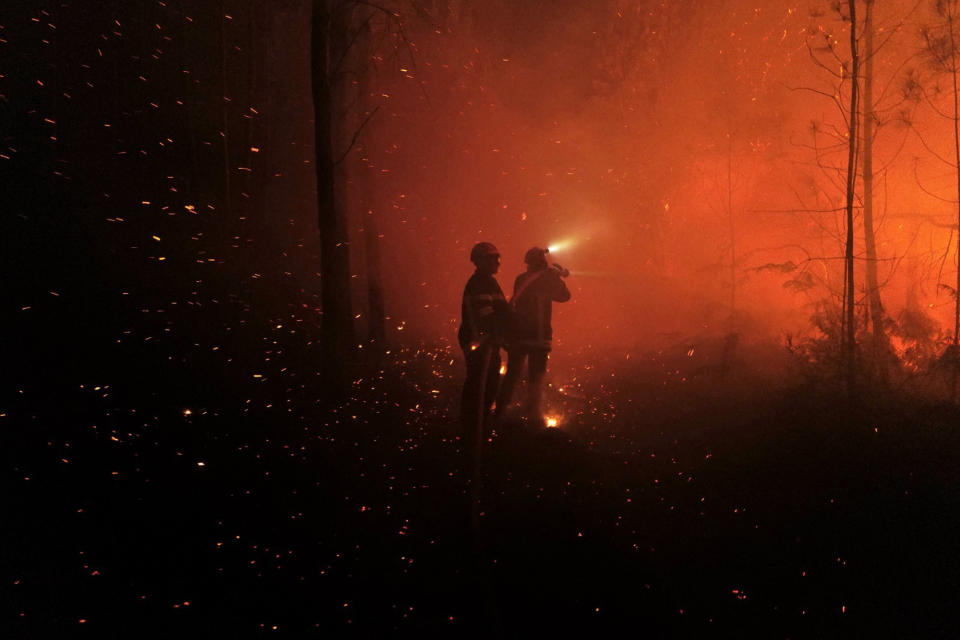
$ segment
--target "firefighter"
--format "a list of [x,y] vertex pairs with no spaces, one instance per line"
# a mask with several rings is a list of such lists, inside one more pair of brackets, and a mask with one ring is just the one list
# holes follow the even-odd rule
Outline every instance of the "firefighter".
[[507,370],[501,385],[496,404],[498,416],[504,411],[511,401],[514,388],[521,375],[525,360],[528,367],[528,390],[525,414],[532,426],[545,426],[541,408],[542,386],[546,371],[547,359],[552,346],[552,302],[567,302],[571,295],[563,279],[570,273],[558,265],[550,266],[546,257],[548,250],[533,246],[525,255],[527,270],[516,278],[511,302],[514,312],[510,337],[506,347],[508,354]]
[[464,353],[467,371],[462,397],[460,418],[465,432],[465,444],[469,448],[482,439],[483,427],[497,394],[501,362],[500,349],[512,311],[494,275],[499,271],[500,255],[494,244],[482,241],[473,247],[469,258],[477,268],[465,286],[462,302],[462,320],[458,333],[459,343]]

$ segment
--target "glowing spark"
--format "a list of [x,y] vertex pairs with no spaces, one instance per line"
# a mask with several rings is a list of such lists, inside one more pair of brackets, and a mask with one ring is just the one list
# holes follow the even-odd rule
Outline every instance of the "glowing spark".
[[506,372],[506,365],[504,364],[502,364],[500,368],[499,373],[500,375],[504,375]]
[[554,416],[547,416],[545,420],[546,427],[551,428],[557,428],[559,425],[559,419]]

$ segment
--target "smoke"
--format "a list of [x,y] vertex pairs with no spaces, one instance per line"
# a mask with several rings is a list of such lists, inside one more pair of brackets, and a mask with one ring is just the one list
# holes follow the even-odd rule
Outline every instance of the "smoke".
[[[761,8],[730,0],[720,3],[502,2],[458,4],[457,19],[444,33],[421,34],[415,79],[399,77],[383,84],[386,118],[364,154],[372,168],[373,214],[380,216],[390,309],[428,337],[448,335],[458,321],[460,292],[472,269],[466,255],[475,241],[493,241],[504,255],[500,280],[507,294],[530,246],[550,246],[551,258],[570,270],[571,302],[556,306],[554,328],[569,341],[611,346],[643,344],[658,334],[707,335],[742,330],[767,338],[815,331],[808,320],[817,303],[839,299],[842,222],[842,141],[826,134],[842,129],[843,116],[829,97],[847,90],[809,58],[828,33],[841,43],[845,23],[832,13],[769,3]],[[905,303],[910,278],[931,278],[932,256],[943,254],[949,232],[922,216],[905,224],[899,216],[929,207],[905,154],[918,153],[905,128],[890,121],[876,141],[877,165],[884,167],[879,237],[886,302],[892,315]],[[893,86],[911,45],[906,31],[889,43],[877,65],[884,82]],[[931,173],[926,152],[919,168],[935,191],[950,177]],[[877,20],[890,29],[902,8],[891,4]],[[937,304],[935,286],[928,284],[926,304]],[[762,267],[790,264],[790,271]],[[857,278],[862,280],[862,253]]]

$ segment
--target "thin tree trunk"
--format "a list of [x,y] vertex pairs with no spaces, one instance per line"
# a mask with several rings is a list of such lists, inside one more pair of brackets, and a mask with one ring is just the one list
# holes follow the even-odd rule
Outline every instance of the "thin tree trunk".
[[863,108],[863,203],[864,207],[863,216],[865,256],[865,273],[866,289],[875,355],[885,354],[889,349],[884,326],[884,312],[880,294],[875,232],[873,220],[873,143],[875,120],[873,109],[873,75],[874,71],[873,28],[873,10],[874,0],[866,0],[865,33],[865,44],[864,59],[865,63]]
[[[957,224],[958,231],[960,231],[960,104],[958,104],[958,80],[957,47],[954,30],[954,7],[953,3],[947,3],[948,26],[950,35],[951,67],[951,75],[953,87],[954,108],[953,123],[955,159],[955,165],[957,169],[957,191],[958,195]],[[951,390],[952,396],[956,399],[958,386],[958,368],[960,368],[960,353],[958,353],[958,338],[960,338],[960,237],[958,237],[957,260],[957,279],[954,293],[955,301],[955,319],[954,328]]]
[[857,49],[856,30],[856,0],[848,0],[850,15],[850,44],[851,52],[849,121],[848,142],[848,166],[846,184],[846,220],[845,279],[845,335],[843,339],[843,351],[847,392],[849,399],[854,397],[855,332],[854,319],[854,254],[853,207],[856,176],[856,155],[859,57]]
[[[386,346],[386,325],[379,229],[377,212],[369,208],[371,180],[370,170],[361,165],[357,177],[360,189],[359,203],[366,214],[363,225],[365,232],[365,249],[364,253],[367,287],[368,323],[368,337],[372,356],[378,365]],[[364,32],[357,43],[359,62],[359,83],[358,118],[355,126],[361,129],[373,104],[368,104],[370,90],[370,73],[369,64],[372,53],[370,45],[371,40],[370,25],[367,21],[362,28]],[[365,149],[369,149],[367,142],[373,138],[376,124],[371,120],[362,134],[361,144]]]
[[330,0],[313,0],[311,51],[312,59],[312,80],[315,126],[316,169],[322,281],[321,298],[323,321],[321,340],[322,370],[330,392],[338,394],[345,390],[346,375],[345,366],[351,361],[356,342],[354,337],[350,280],[349,243],[346,217],[337,205],[333,152],[332,113],[335,97],[330,74],[331,45],[335,35],[342,32],[331,15]]
[[[958,218],[958,231],[960,231],[960,104],[958,104],[958,82],[957,78],[958,72],[956,44],[954,34],[954,17],[952,8],[948,8],[948,21],[951,43],[951,74],[953,86],[954,110],[953,123],[955,150],[955,164],[957,168]],[[958,263],[957,282],[957,287],[955,291],[955,322],[953,342],[955,349],[958,345],[958,339],[960,339],[960,239],[958,239],[957,259]]]
[[[245,173],[243,184],[249,200],[253,198],[251,186],[253,182],[254,156],[253,151],[256,125],[258,119],[251,110],[258,94],[257,89],[257,66],[259,59],[259,51],[257,45],[257,7],[256,0],[249,0],[247,8],[247,38],[248,42],[246,54],[247,66],[247,83],[246,102],[244,106],[247,125],[246,158],[245,166],[250,170]],[[256,210],[251,201],[251,209]]]
[[377,214],[370,210],[365,224],[366,238],[366,245],[367,295],[369,310],[369,337],[374,354],[381,354],[386,347],[385,310],[383,292],[380,250],[379,228],[376,220]]
[[736,311],[736,242],[734,212],[732,206],[732,133],[728,132],[727,185],[727,203],[729,226],[730,256],[730,276],[731,280],[730,303],[730,313],[732,318]]
[[224,203],[227,213],[231,208],[231,180],[229,134],[228,87],[228,80],[227,65],[228,61],[227,52],[226,21],[226,12],[225,1],[221,0],[219,18],[221,26],[220,34],[221,38],[221,89],[222,127],[221,135],[223,143],[224,175]]
[[189,31],[185,31],[184,37],[180,38],[181,46],[180,45],[182,71],[181,76],[185,83],[185,99],[186,115],[190,153],[191,169],[189,181],[191,189],[191,194],[199,194],[200,185],[204,182],[200,175],[196,127],[194,113],[196,106],[196,95],[193,58],[192,54],[194,49],[191,45],[193,39]]
[[[244,109],[244,117],[246,124],[246,133],[244,171],[240,181],[239,220],[237,230],[239,250],[238,261],[245,279],[249,273],[257,270],[259,260],[264,258],[265,244],[261,238],[267,237],[265,220],[258,209],[256,195],[260,190],[255,187],[254,170],[254,155],[253,150],[255,117],[250,110],[254,103],[256,92],[256,73],[257,55],[255,23],[256,19],[256,0],[248,0],[246,8],[247,46],[243,58],[246,64],[246,73],[247,77]],[[253,239],[253,243],[248,242]]]

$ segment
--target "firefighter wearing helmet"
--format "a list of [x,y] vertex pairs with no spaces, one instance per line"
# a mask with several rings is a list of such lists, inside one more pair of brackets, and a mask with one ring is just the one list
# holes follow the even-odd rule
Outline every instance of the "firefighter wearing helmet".
[[500,253],[494,245],[488,242],[480,242],[471,249],[470,260],[477,267],[464,288],[462,303],[462,319],[458,333],[459,343],[464,353],[467,371],[461,402],[461,423],[464,428],[465,443],[468,448],[475,446],[481,441],[484,425],[498,391],[500,364],[500,350],[512,311],[494,275],[498,272],[500,264]]
[[533,246],[525,255],[527,270],[516,278],[511,305],[515,308],[510,339],[507,344],[508,358],[507,370],[501,385],[496,404],[498,414],[502,413],[511,402],[514,387],[519,379],[526,361],[528,368],[528,391],[525,413],[531,425],[544,426],[541,405],[543,380],[545,376],[548,355],[552,347],[552,302],[567,302],[571,295],[563,279],[570,273],[558,265],[550,265],[547,260],[548,250]]

